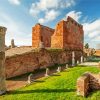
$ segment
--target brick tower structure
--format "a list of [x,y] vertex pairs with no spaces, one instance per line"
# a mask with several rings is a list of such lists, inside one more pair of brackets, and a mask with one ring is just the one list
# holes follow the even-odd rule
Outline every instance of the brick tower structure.
[[51,47],[51,36],[53,35],[54,31],[55,30],[48,27],[38,24],[36,24],[32,29],[32,47],[37,48],[39,47],[40,42],[43,42],[44,43],[44,47]]
[[68,16],[67,21],[62,20],[62,21],[59,22],[56,26],[55,32],[54,33],[51,39],[51,48],[65,48],[71,50],[83,50],[84,34],[83,30],[83,26],[76,22],[75,20]]

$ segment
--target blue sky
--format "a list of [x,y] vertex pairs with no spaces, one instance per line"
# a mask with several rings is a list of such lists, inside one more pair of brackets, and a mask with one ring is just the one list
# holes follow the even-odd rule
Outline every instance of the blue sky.
[[40,23],[49,27],[54,28],[58,21],[62,20],[62,19],[66,20],[67,16],[71,16],[72,17],[77,21],[84,26],[85,42],[85,43],[88,42],[90,46],[91,47],[96,48],[100,48],[96,46],[99,44],[100,44],[100,0],[0,0],[0,26],[4,26],[8,28],[6,36],[6,44],[9,45],[10,45],[10,43],[11,39],[15,39],[16,46],[17,45],[31,45],[32,39],[32,25],[33,27],[36,23]]

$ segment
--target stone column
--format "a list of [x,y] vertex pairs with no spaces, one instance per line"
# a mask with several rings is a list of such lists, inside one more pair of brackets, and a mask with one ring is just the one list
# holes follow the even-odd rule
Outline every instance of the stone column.
[[68,64],[66,64],[66,70],[68,68]]
[[81,63],[83,63],[83,56],[81,56]]
[[57,70],[57,72],[61,72],[61,67],[59,66]]
[[49,68],[46,68],[46,70],[45,77],[49,76],[50,70],[49,72]]
[[86,57],[84,57],[84,62],[86,62]]
[[73,50],[72,55],[72,66],[75,66],[75,52]]
[[5,38],[6,30],[8,30],[4,27],[0,26],[0,95],[4,94],[7,90],[6,87],[5,74]]
[[28,84],[30,84],[34,81],[32,72],[30,75],[29,73],[28,80]]
[[79,64],[79,61],[77,61],[77,64]]
[[15,47],[14,40],[13,38],[11,41],[11,48],[14,48]]

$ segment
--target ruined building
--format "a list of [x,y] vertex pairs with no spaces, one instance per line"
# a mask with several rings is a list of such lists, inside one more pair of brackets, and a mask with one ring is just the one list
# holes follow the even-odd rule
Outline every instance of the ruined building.
[[[21,75],[27,73],[32,72],[35,70],[50,67],[48,66],[53,66],[56,64],[64,64],[66,63],[73,66],[78,62],[83,62],[83,29],[82,25],[81,25],[71,18],[69,17],[68,16],[67,21],[60,21],[56,26],[55,30],[45,26],[38,24],[35,25],[32,29],[32,47],[28,46],[12,48],[6,51],[6,60],[5,64],[6,68],[6,78],[9,78]],[[56,51],[56,53],[51,51],[48,52],[48,49],[43,49],[38,51],[39,52],[34,51],[34,48],[38,48],[40,49],[45,47],[45,48],[49,47],[50,48],[58,48],[63,49],[61,48],[66,48],[67,50]],[[11,41],[12,45],[14,45],[14,41]],[[41,43],[41,47],[40,45]]]
[[62,20],[62,21],[59,22],[56,26],[55,32],[54,33],[51,39],[51,47],[54,48],[64,48],[74,50],[82,50],[83,48],[83,29],[82,25],[78,24],[75,20],[70,17],[69,18],[68,16],[67,21]]
[[32,29],[32,45],[34,48],[38,48],[39,46],[39,44],[41,41],[44,42],[44,46],[46,47],[57,48],[65,48],[69,50],[83,50],[83,43],[84,37],[83,26],[81,25],[73,19],[70,17],[68,17],[66,21],[63,20],[59,22],[58,23],[56,26],[55,30],[45,26],[38,24],[35,25]]
[[42,42],[43,42],[45,47],[51,47],[51,36],[53,35],[54,31],[55,30],[48,27],[38,24],[36,24],[32,29],[32,45],[34,48],[38,48],[39,47],[39,43]]

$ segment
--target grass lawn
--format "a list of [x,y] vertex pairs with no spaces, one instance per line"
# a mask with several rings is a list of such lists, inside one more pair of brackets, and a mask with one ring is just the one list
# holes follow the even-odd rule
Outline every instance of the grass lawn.
[[55,75],[50,76],[46,78],[42,78],[36,82],[35,82],[30,85],[17,90],[13,91],[8,94],[1,96],[0,95],[0,100],[100,100],[100,91],[96,91],[91,93],[87,98],[82,98],[84,97],[78,96],[76,94],[76,84],[77,78],[85,72],[87,71],[95,73],[98,73],[100,70],[98,68],[94,67],[86,67],[76,66],[78,67],[70,68],[68,69],[63,71],[63,72],[55,74]]

